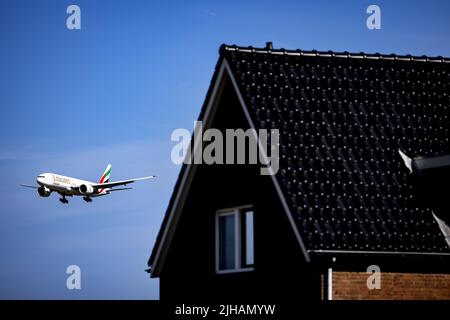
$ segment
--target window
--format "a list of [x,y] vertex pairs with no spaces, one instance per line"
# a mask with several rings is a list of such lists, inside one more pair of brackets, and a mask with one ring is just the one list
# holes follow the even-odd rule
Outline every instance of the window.
[[216,217],[216,272],[220,273],[249,271],[253,270],[254,258],[254,242],[253,219],[253,211],[251,207],[247,206],[217,211]]

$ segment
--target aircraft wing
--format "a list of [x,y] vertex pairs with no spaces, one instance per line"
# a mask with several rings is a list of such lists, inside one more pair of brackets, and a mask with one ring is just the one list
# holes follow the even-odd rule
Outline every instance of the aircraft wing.
[[37,189],[40,187],[36,186],[22,184],[20,186],[31,188]]
[[111,189],[107,190],[110,192],[115,191],[120,191],[134,189],[130,187],[126,187],[128,188],[119,188]]
[[148,177],[144,177],[127,180],[111,182],[98,184],[93,184],[92,186],[94,189],[95,190],[107,188],[111,188],[117,186],[121,186],[121,185],[125,186],[126,185],[132,183],[136,181],[151,179],[157,177],[155,176],[146,176]]

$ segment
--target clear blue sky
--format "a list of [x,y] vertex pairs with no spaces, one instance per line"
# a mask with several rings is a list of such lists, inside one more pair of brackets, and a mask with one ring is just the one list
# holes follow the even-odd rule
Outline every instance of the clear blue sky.
[[[158,281],[149,279],[144,270],[180,167],[170,162],[170,133],[177,128],[192,128],[205,96],[218,56],[220,43],[260,46],[271,40],[276,48],[374,52],[438,56],[450,56],[450,1],[233,1],[127,1],[73,0],[35,1],[1,0],[0,5],[0,217],[0,298],[113,299],[158,299]],[[109,161],[112,165],[112,180],[157,173],[158,180],[137,184],[134,190],[96,199],[88,205],[80,198],[69,199],[69,205],[62,205],[54,194],[49,198],[39,198],[33,190],[18,187],[19,183],[34,183],[37,174],[50,171],[97,181]],[[66,267],[72,264],[80,265],[82,273],[82,291],[66,290]],[[366,9],[371,3],[381,6],[382,30],[373,31],[366,29]],[[70,3],[81,6],[81,30],[66,30],[66,8]]]

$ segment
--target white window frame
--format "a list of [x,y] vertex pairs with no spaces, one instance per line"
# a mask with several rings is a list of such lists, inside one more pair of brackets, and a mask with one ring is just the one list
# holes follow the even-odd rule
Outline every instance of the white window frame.
[[[243,210],[248,209],[253,209],[253,206],[249,205],[244,205],[246,206],[241,206],[218,210],[215,215],[215,268],[216,274],[221,274],[253,271],[255,266],[246,267],[242,267],[243,263],[241,249],[242,251],[241,226],[241,215]],[[235,220],[235,267],[232,269],[219,269],[220,262],[219,237],[219,217],[226,216],[228,215],[233,215]],[[254,211],[253,213],[253,225],[254,223]],[[254,250],[254,239],[253,241],[253,252]],[[254,237],[254,231],[253,234]]]

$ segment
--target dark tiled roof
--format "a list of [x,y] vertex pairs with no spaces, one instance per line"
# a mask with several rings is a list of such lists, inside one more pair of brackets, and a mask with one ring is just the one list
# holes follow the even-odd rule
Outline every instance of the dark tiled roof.
[[333,250],[449,253],[449,248],[429,209],[419,208],[413,196],[407,170],[398,153],[399,148],[408,155],[429,157],[450,153],[449,133],[450,105],[450,59],[402,56],[275,50],[222,46],[221,54],[229,64],[256,128],[280,128],[280,169],[277,178],[294,218],[300,234],[308,250]]

